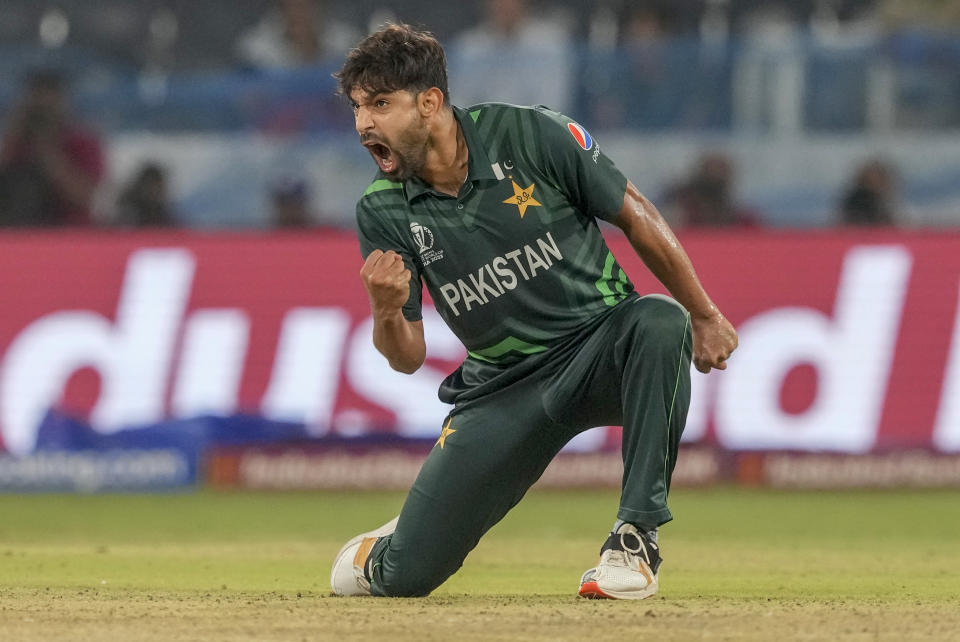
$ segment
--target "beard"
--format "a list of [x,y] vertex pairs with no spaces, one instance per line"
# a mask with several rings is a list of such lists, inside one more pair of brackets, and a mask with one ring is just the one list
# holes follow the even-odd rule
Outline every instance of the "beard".
[[402,131],[393,139],[373,134],[361,134],[361,142],[368,150],[382,172],[392,180],[402,182],[418,174],[425,166],[428,148],[429,133],[426,121],[420,117],[409,127]]

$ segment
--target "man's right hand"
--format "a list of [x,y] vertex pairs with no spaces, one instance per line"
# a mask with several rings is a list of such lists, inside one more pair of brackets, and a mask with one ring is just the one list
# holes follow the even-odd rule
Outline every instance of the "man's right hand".
[[390,313],[401,309],[409,297],[409,283],[412,273],[405,267],[402,257],[392,250],[385,252],[378,250],[373,250],[366,259],[360,274],[370,299],[371,309],[375,316],[381,313]]

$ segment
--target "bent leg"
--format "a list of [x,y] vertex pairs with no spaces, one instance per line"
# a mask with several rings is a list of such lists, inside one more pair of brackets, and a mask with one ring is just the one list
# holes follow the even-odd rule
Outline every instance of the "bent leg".
[[550,415],[582,429],[600,425],[623,425],[622,457],[625,465],[618,519],[651,529],[672,519],[666,499],[689,404],[691,339],[687,313],[679,304],[659,294],[621,302],[551,381],[544,392]]
[[513,385],[461,410],[455,410],[445,422],[441,437],[429,455],[404,504],[395,533],[379,542],[373,551],[374,559],[371,582],[372,594],[388,596],[426,596],[460,568],[467,554],[475,547],[481,536],[507,513],[538,478],[572,433],[551,421],[544,411],[535,380]]
[[624,466],[621,500],[618,519],[651,528],[672,520],[672,515],[667,506],[667,496],[690,400],[690,366],[692,343],[688,314],[676,303],[657,296],[643,297],[635,305],[634,325],[617,342],[615,347],[617,359],[622,365],[623,442],[622,451]]

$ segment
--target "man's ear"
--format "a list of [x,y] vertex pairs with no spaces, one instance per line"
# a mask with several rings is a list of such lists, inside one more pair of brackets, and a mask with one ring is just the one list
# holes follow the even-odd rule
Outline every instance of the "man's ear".
[[443,93],[438,87],[432,87],[419,93],[418,98],[418,109],[423,117],[433,116],[443,108],[445,104]]

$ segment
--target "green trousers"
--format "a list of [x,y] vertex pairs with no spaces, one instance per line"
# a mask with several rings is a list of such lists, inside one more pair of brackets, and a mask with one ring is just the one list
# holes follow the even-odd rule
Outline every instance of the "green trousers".
[[[375,545],[371,587],[374,596],[427,596],[457,570],[485,532],[498,522],[522,497],[564,445],[580,432],[601,425],[623,425],[622,451],[624,471],[618,519],[653,528],[672,519],[666,500],[690,397],[691,338],[688,314],[675,302],[659,295],[628,298],[609,312],[590,334],[572,346],[543,356],[539,366],[522,379],[453,410],[443,424],[441,436],[425,462],[403,506],[395,532]],[[557,520],[573,518],[558,514]]]

